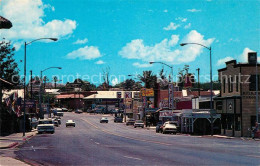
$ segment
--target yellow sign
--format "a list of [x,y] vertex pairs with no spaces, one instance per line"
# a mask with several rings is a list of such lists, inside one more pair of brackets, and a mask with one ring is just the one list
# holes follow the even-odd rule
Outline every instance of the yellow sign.
[[142,96],[148,96],[149,97],[154,96],[154,91],[151,87],[151,89],[142,88],[141,91]]

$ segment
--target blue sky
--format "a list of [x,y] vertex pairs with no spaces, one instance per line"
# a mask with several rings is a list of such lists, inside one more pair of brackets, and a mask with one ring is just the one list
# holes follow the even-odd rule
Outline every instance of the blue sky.
[[[15,57],[23,75],[23,63],[19,62],[23,57],[24,53],[23,42],[43,37],[59,37],[59,42],[40,41],[27,46],[27,70],[33,70],[34,74],[39,74],[41,70],[51,66],[62,66],[62,70],[52,69],[44,73],[49,77],[54,74],[60,75],[89,75],[97,75],[109,66],[111,75],[116,75],[110,80],[114,83],[122,80],[118,76],[139,73],[145,70],[151,70],[156,74],[163,66],[159,64],[149,65],[149,61],[160,61],[174,66],[174,75],[178,74],[178,69],[182,68],[185,64],[190,65],[190,72],[196,73],[196,68],[201,68],[201,75],[209,75],[209,54],[208,50],[195,45],[179,46],[180,42],[197,42],[212,47],[213,65],[213,74],[217,75],[217,69],[225,67],[224,61],[236,59],[240,62],[246,62],[245,57],[248,51],[256,51],[259,55],[260,37],[260,1],[254,0],[245,1],[213,0],[171,0],[167,1],[159,0],[140,0],[136,1],[108,0],[2,0],[0,4],[0,14],[12,21],[13,27],[9,30],[0,30],[1,36],[10,40],[17,49]],[[65,83],[67,78],[62,78]]]

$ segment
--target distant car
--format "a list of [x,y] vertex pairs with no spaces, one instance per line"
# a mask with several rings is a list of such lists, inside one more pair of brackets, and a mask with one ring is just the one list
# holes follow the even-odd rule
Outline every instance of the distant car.
[[129,125],[134,125],[135,121],[135,119],[128,119],[126,122],[127,127]]
[[166,122],[165,122],[163,126],[163,131],[162,132],[163,134],[170,133],[175,133],[176,135],[177,131],[177,126],[176,122],[170,121]]
[[66,125],[66,127],[71,126],[75,127],[75,122],[72,120],[67,120]]
[[119,117],[115,117],[114,120],[115,123],[122,123],[123,122],[123,118]]
[[160,121],[157,123],[156,129],[156,133],[162,132],[163,127],[163,123],[164,122]]
[[54,120],[57,120],[59,125],[61,124],[61,118],[57,116],[53,117]]
[[145,128],[144,127],[144,122],[141,120],[136,120],[134,124],[134,128],[139,127]]
[[61,108],[63,112],[68,112],[68,109],[66,108]]
[[83,111],[79,109],[76,109],[75,113],[81,114],[82,112],[83,114]]
[[68,112],[72,112],[73,110],[72,109],[68,109]]
[[100,120],[100,123],[108,123],[108,119],[106,117],[102,117]]
[[63,117],[63,112],[57,112],[56,115],[59,116]]
[[59,122],[56,120],[54,120],[53,124],[54,122],[54,126],[59,127]]

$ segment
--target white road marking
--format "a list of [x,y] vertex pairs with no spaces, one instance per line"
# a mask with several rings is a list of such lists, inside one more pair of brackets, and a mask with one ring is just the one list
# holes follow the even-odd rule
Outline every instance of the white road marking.
[[137,160],[142,160],[142,159],[129,156],[123,156],[126,158]]
[[95,144],[99,144],[101,143],[95,142]]

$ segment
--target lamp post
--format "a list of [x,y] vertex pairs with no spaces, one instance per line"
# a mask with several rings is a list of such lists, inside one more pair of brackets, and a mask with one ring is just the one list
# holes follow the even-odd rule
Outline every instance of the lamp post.
[[24,42],[24,81],[23,79],[24,83],[24,95],[23,110],[24,114],[23,127],[23,136],[25,136],[25,118],[26,120],[25,115],[25,107],[26,91],[26,49],[27,45],[28,45],[34,42],[39,40],[43,40],[47,39],[48,40],[56,41],[59,39],[55,38],[40,38],[33,40],[29,42],[28,43]]
[[211,92],[210,97],[210,109],[211,125],[211,137],[213,134],[213,114],[212,116],[213,105],[212,100],[213,102],[213,96],[212,91],[213,87],[212,76],[212,56],[211,49],[212,51],[211,47],[208,47],[202,44],[198,43],[181,43],[180,46],[183,46],[191,44],[198,45],[203,46],[201,47],[207,48],[210,52],[210,94]]
[[48,68],[47,68],[41,71],[40,80],[41,81],[40,85],[39,100],[40,114],[40,118],[43,119],[43,115],[41,103],[42,103],[41,99],[42,87],[42,81],[43,83],[42,78],[42,73],[45,71],[53,68],[62,69],[61,67],[50,67]]
[[173,66],[171,66],[163,62],[149,62],[150,64],[159,63],[164,65],[170,68],[171,69],[171,73],[172,79],[168,79],[170,80],[168,81],[173,83]]

